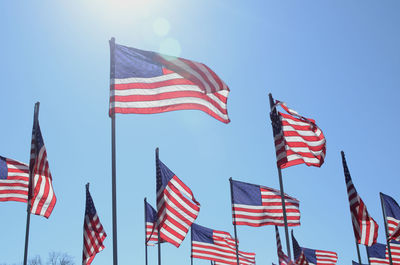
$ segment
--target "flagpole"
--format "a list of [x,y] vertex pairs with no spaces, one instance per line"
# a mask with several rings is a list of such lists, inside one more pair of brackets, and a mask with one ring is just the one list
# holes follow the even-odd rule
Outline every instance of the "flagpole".
[[361,257],[359,247],[359,245],[356,238],[355,241],[357,252],[359,264],[363,265],[362,264],[361,261]]
[[145,236],[145,265],[148,265],[148,256],[147,239],[147,231],[146,222],[147,210],[147,206],[146,208],[147,200],[145,196],[144,201],[144,225],[145,231],[144,229],[145,233],[144,232]]
[[388,227],[387,223],[386,212],[382,196],[382,194],[380,191],[380,196],[382,211],[384,220],[386,236],[386,239],[388,250],[390,265],[394,264],[393,263],[392,260],[391,249],[389,237]]
[[[282,174],[281,170],[279,166],[277,166],[279,179],[280,188],[280,192],[282,205],[284,221],[285,229],[285,233],[287,249],[288,256],[290,260],[292,260],[291,257],[290,244],[289,235],[287,218],[285,201],[284,196],[284,192],[283,183]],[[272,109],[274,105],[274,100],[271,93],[269,93],[269,100],[271,111],[271,113],[274,113],[274,115],[277,115],[275,107],[274,109]]]
[[[236,251],[237,265],[239,265],[239,261],[238,248],[238,244],[237,231],[235,221],[233,221],[234,229],[235,241]],[[233,220],[235,220],[235,212],[233,210],[233,203],[234,205],[233,198],[232,178],[233,177],[229,178],[230,183],[231,197],[231,206],[233,214]]]
[[[33,174],[32,170],[30,167],[29,174],[28,192],[27,211],[26,228],[25,241],[24,256],[24,260],[23,265],[27,265],[28,244],[29,240],[30,221],[31,203],[32,193],[32,189],[33,181],[32,183]],[[37,127],[37,123],[38,119],[40,102],[36,102],[35,104],[34,111],[33,128],[36,129]],[[30,165],[31,167],[31,162]]]
[[[160,233],[159,220],[157,217],[157,223],[158,237],[158,265],[161,265],[161,246]],[[159,149],[157,146],[156,151],[156,181],[157,179],[157,172],[158,168],[157,165],[159,158]],[[157,214],[158,216],[158,212],[157,210]],[[157,206],[157,201],[156,204]],[[158,211],[158,206],[157,209]],[[157,197],[157,194],[156,195]]]
[[191,256],[190,254],[191,260],[191,265],[193,265],[193,233],[192,228],[190,228],[191,230]]
[[[115,112],[114,112],[110,113],[111,117],[112,141],[111,139],[112,145],[112,211],[113,233],[113,265],[118,265],[117,252],[117,220],[116,197],[116,150],[115,127]],[[111,38],[110,42],[110,78],[113,79],[115,78],[115,63],[114,58],[115,58],[114,54],[115,46],[115,38]],[[115,86],[112,81],[109,86]],[[110,92],[115,90],[110,88]]]

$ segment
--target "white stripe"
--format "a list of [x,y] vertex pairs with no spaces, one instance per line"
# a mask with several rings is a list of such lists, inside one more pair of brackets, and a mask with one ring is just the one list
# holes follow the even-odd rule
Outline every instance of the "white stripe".
[[301,142],[305,143],[310,146],[315,147],[323,145],[326,142],[324,137],[323,139],[316,141],[307,141],[304,139],[298,136],[285,136],[286,143],[287,142],[292,142],[296,143]]
[[281,117],[281,121],[285,121],[291,125],[296,126],[310,126],[310,123],[304,122],[305,121],[300,121],[292,119],[292,117],[288,118],[281,116],[279,117]]
[[[270,217],[282,217],[283,219],[283,212],[277,213],[256,213],[244,211],[240,211],[236,210],[234,212],[235,215],[243,215],[251,217],[264,217],[269,219],[273,219]],[[298,212],[291,212],[286,214],[289,217],[300,217],[300,213]]]
[[54,195],[54,192],[52,187],[51,180],[46,178],[48,189],[49,190],[47,195],[45,203],[43,205],[40,215],[44,216],[53,199]]
[[[296,154],[293,154],[286,157],[289,162],[297,159],[301,159],[307,163],[318,164],[320,160],[318,158],[314,158],[304,157],[300,155]],[[281,155],[285,153],[282,153],[278,156],[277,157],[278,161],[287,156],[283,155]]]
[[[240,218],[236,217],[233,219],[237,222],[242,222],[252,224],[261,224],[269,222],[269,223],[280,224],[284,224],[284,220],[283,219],[279,220],[275,219],[268,219],[268,218],[257,220],[253,220],[245,218]],[[287,223],[290,224],[299,224],[299,220],[287,220]]]
[[[267,206],[256,206],[252,205],[238,204],[234,204],[234,207],[237,208],[246,208],[252,210],[261,210],[266,209]],[[286,209],[298,209],[298,208],[292,205],[287,205]],[[274,208],[276,206],[270,208],[273,209],[282,209],[282,207],[281,206]]]
[[[262,198],[262,203],[266,203],[264,204],[271,203],[281,203],[281,198]],[[299,204],[299,202],[294,200],[285,199],[285,204],[289,204],[298,206]],[[273,207],[271,206],[263,206],[266,207]],[[281,206],[280,206],[281,208],[283,207]]]
[[136,88],[120,90],[116,89],[115,91],[115,95],[118,96],[128,96],[147,95],[145,96],[164,94],[162,93],[179,92],[195,92],[204,93],[201,89],[194,85],[171,85],[167,86],[164,86],[156,88],[148,89]]
[[38,199],[33,201],[31,203],[31,213],[35,213],[37,209],[38,204],[40,200],[40,199],[43,195],[44,190],[45,186],[45,181],[44,176],[42,176],[35,174],[36,175],[32,178],[34,179],[33,192],[36,188],[37,184],[39,180],[40,177],[41,181],[42,179],[41,184],[39,188],[39,191],[36,198]]
[[0,198],[8,198],[12,197],[16,198],[27,199],[28,196],[26,194],[24,195],[25,194],[14,193],[16,194],[12,193],[9,193],[5,194],[0,194]]
[[[22,164],[11,164],[8,160],[7,163],[7,168],[10,169],[22,171],[22,172],[20,173],[25,174],[23,173],[28,174],[29,169],[28,165],[24,164],[21,163]],[[21,162],[17,162],[19,163]]]
[[301,136],[306,136],[304,137],[310,136],[314,136],[319,137],[321,135],[321,131],[319,130],[315,131],[317,132],[312,131],[309,129],[306,130],[296,129],[294,127],[288,126],[282,126],[283,131],[287,132],[291,132],[292,131],[296,132]]
[[309,153],[315,156],[320,156],[324,157],[324,153],[322,148],[318,151],[313,151],[306,147],[291,147],[287,145],[286,147],[286,151],[289,150],[296,153]]
[[28,188],[23,186],[1,186],[0,184],[0,191],[5,190],[13,190],[28,191]]

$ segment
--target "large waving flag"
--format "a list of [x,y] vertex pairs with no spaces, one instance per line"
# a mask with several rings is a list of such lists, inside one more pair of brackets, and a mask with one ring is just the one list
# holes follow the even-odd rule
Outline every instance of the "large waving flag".
[[277,226],[275,226],[276,237],[277,247],[277,252],[279,263],[279,265],[288,265],[292,264],[292,263],[287,255],[283,252],[280,238],[279,231]]
[[[210,229],[196,224],[192,224],[191,230],[192,236],[192,257],[195,258],[204,259],[214,261],[216,265],[220,264],[237,265],[236,246],[235,239],[227,232]],[[239,251],[239,265],[255,265],[255,253],[251,253],[247,252]]]
[[49,217],[56,203],[56,196],[55,196],[52,184],[52,177],[50,172],[49,165],[47,158],[47,154],[40,128],[39,123],[36,114],[33,126],[32,135],[30,158],[29,169],[31,174],[32,180],[31,184],[33,188],[32,196],[31,201],[31,213],[34,214],[43,216],[47,218]]
[[83,237],[83,248],[82,265],[90,265],[94,258],[97,253],[104,249],[103,241],[104,241],[107,235],[100,221],[95,207],[91,196],[89,190],[89,184],[86,184],[86,202],[84,222]]
[[[315,123],[314,120],[301,116],[295,111],[287,107],[285,103],[276,100],[274,106],[272,107],[270,116],[273,128],[274,140],[276,150],[277,164],[280,169],[304,163],[308,166],[315,166],[319,167],[323,164],[326,153],[326,141],[322,132]],[[276,107],[280,105],[288,114],[276,111]]]
[[383,203],[384,208],[385,206],[385,211],[389,234],[388,240],[393,240],[400,241],[400,208],[397,202],[391,197],[380,192]]
[[386,244],[376,243],[371,246],[367,247],[367,251],[369,259],[369,264],[372,265],[385,265],[389,264],[389,260],[386,257],[385,251],[386,251]]
[[376,241],[378,236],[378,225],[375,221],[369,214],[365,205],[361,198],[358,194],[353,184],[347,164],[344,153],[343,151],[341,152],[345,178],[346,183],[351,215],[354,234],[356,239],[358,243],[363,245],[370,246],[377,242]]
[[18,161],[0,156],[0,201],[10,201],[27,202],[28,200],[29,171],[29,167],[28,165]]
[[220,121],[226,123],[230,122],[227,112],[227,101],[229,90],[227,86],[209,67],[204,64],[182,58],[167,56],[153,52],[141,50],[116,44],[113,38],[110,42],[111,54],[111,70],[110,113],[130,113],[145,114],[160,113],[169,111],[189,109],[194,109],[203,111]]
[[[233,203],[232,207],[233,223],[237,225],[245,225],[259,227],[257,226],[271,225],[284,226],[283,210],[280,191],[270,188],[258,185],[232,180],[232,195]],[[288,223],[288,226],[296,226],[300,225],[300,220],[299,201],[296,199],[285,194],[285,204]]]
[[184,239],[190,227],[197,217],[200,209],[200,204],[196,201],[192,192],[173,172],[156,157],[157,183],[157,199],[158,221],[158,225],[160,232],[160,237],[164,240],[178,247]]
[[[311,265],[335,265],[337,261],[338,258],[337,253],[331,251],[319,250],[312,249],[301,247],[299,245],[295,239],[294,238],[293,233],[292,231],[292,236],[295,259],[300,261],[300,262],[296,264],[306,264],[302,259],[306,259],[308,264]],[[294,245],[296,244],[297,246]]]
[[158,231],[156,223],[157,223],[157,213],[153,207],[146,201],[145,206],[145,212],[146,232],[146,241],[147,245],[151,246],[155,245],[150,242],[154,242],[157,243],[158,241]]

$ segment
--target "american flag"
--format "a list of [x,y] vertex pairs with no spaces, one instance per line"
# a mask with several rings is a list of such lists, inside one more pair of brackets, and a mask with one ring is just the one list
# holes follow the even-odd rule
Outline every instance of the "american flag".
[[[276,104],[272,107],[270,116],[272,124],[276,151],[277,163],[278,167],[284,168],[304,163],[308,166],[315,166],[319,167],[323,164],[326,153],[326,141],[322,132],[315,123],[315,121],[301,116],[295,111],[288,108],[285,103],[276,100]],[[276,108],[279,104],[288,114],[277,112]]]
[[[215,265],[223,264],[237,265],[236,247],[236,243],[234,238],[227,232],[215,230],[208,228],[195,224],[193,224],[191,228],[192,238],[192,257],[195,258],[210,260],[215,261]],[[250,265],[255,264],[255,253],[251,253],[247,252],[239,251],[239,264],[244,265]]]
[[292,240],[293,248],[295,263],[297,265],[309,265],[306,257],[304,253],[303,248],[301,248],[294,236],[292,230]]
[[[390,244],[391,255],[392,259],[392,263],[396,265],[399,265],[400,263],[400,242],[396,241],[391,241]],[[389,259],[389,255],[387,246],[386,245],[385,254],[386,259]]]
[[364,203],[358,194],[353,184],[347,165],[345,157],[343,150],[341,153],[347,190],[349,202],[354,234],[356,239],[358,243],[363,245],[370,246],[376,243],[377,238],[378,234],[378,225],[372,217],[370,216]]
[[275,226],[276,237],[277,247],[277,253],[279,261],[279,265],[287,265],[291,264],[291,262],[288,256],[283,252],[280,238],[279,231],[277,226]]
[[150,242],[158,242],[158,230],[156,226],[157,218],[157,213],[153,207],[146,201],[145,204],[145,219],[146,225],[146,241],[147,245],[151,246],[155,245]]
[[367,247],[367,252],[369,257],[369,261],[370,265],[385,265],[389,264],[389,260],[387,259],[385,254],[386,246],[385,244],[377,243],[376,243],[371,246]]
[[0,201],[10,201],[27,202],[28,200],[29,171],[29,167],[28,165],[18,161],[0,156]]
[[83,237],[83,248],[82,265],[90,265],[94,258],[96,254],[105,248],[103,242],[107,235],[100,221],[98,216],[91,196],[89,190],[89,184],[86,184],[86,202],[84,222]]
[[30,158],[30,162],[29,167],[32,179],[33,191],[31,202],[31,213],[34,214],[43,216],[47,218],[49,217],[56,203],[56,196],[55,196],[52,184],[52,177],[49,168],[49,164],[47,158],[47,153],[42,136],[38,120],[36,114],[33,126],[32,135]]
[[110,116],[113,113],[126,113],[149,114],[178,110],[191,109],[201,110],[222,122],[226,123],[230,122],[227,112],[227,101],[229,90],[227,86],[209,67],[204,64],[176,57],[167,56],[153,52],[141,50],[116,44],[111,39],[110,44],[112,60],[111,61]]
[[[335,265],[337,261],[338,258],[337,253],[331,251],[319,250],[312,249],[300,247],[301,251],[300,255],[299,254],[299,249],[295,250],[294,249],[295,254],[295,258],[298,260],[299,256],[305,255],[301,259],[305,258],[306,259],[308,264],[311,265]],[[297,242],[294,238],[293,242],[296,242],[298,248],[299,246]],[[302,263],[298,263],[299,265],[301,264],[305,264],[303,260]],[[295,246],[292,247],[295,249]],[[295,243],[292,244],[295,245]],[[292,235],[293,237],[293,232]],[[296,254],[297,251],[297,256]]]
[[386,218],[387,223],[389,232],[389,236],[388,240],[393,240],[400,241],[400,208],[397,202],[391,197],[382,193],[380,193],[385,208]]
[[[237,225],[245,225],[259,227],[257,226],[270,225],[284,226],[283,210],[280,191],[270,188],[258,185],[232,180],[232,194],[233,202],[232,209],[233,223]],[[285,203],[288,225],[289,226],[296,226],[300,225],[300,220],[299,201],[296,199],[285,194]]]
[[192,192],[173,172],[156,157],[157,183],[156,189],[157,193],[158,226],[160,230],[160,238],[178,247],[184,239],[190,227],[197,217],[200,209],[200,204],[196,201]]

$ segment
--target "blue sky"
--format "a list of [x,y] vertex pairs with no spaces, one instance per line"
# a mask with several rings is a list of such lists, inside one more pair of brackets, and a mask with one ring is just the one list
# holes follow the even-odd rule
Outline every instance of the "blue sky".
[[[117,43],[141,49],[164,52],[205,63],[227,83],[231,90],[227,107],[232,122],[226,125],[199,111],[181,111],[152,115],[118,115],[116,122],[117,136],[118,256],[120,264],[144,264],[143,197],[155,205],[155,179],[154,148],[160,147],[160,159],[191,188],[201,207],[197,223],[204,226],[233,233],[228,177],[275,188],[279,187],[271,128],[268,113],[268,92],[305,116],[315,119],[327,138],[327,154],[325,164],[320,168],[311,168],[301,165],[283,170],[285,193],[300,199],[301,225],[293,230],[301,246],[334,251],[339,255],[338,265],[349,264],[356,254],[341,160],[340,151],[345,151],[353,181],[371,214],[379,224],[379,243],[384,241],[384,228],[378,192],[387,193],[399,201],[397,155],[400,146],[396,136],[399,130],[398,111],[400,57],[399,2],[394,0],[378,1],[311,0],[303,1],[183,1],[176,0],[46,1],[38,2],[0,1],[1,55],[1,72],[2,86],[0,110],[2,114],[1,155],[28,162],[34,103],[40,101],[40,124],[47,149],[54,188],[58,201],[50,219],[32,216],[29,249],[29,257],[40,255],[45,259],[50,251],[62,251],[73,256],[77,265],[81,262],[83,217],[85,202],[85,183],[90,182],[92,196],[102,223],[109,236],[105,241],[106,249],[97,255],[93,264],[106,265],[112,262],[111,173],[111,122],[108,116],[109,76],[109,38],[115,37]],[[0,203],[0,262],[12,264],[22,262],[25,231],[26,205],[21,202]],[[257,264],[277,262],[275,237],[273,227],[266,226],[261,228],[237,227],[242,251],[255,251]],[[162,245],[163,264],[188,264],[190,260],[190,243],[187,237],[180,248],[169,245]],[[149,264],[156,264],[157,249],[149,248]],[[195,265],[210,264],[202,260],[194,260]],[[365,251],[361,246],[363,262],[367,261]]]

